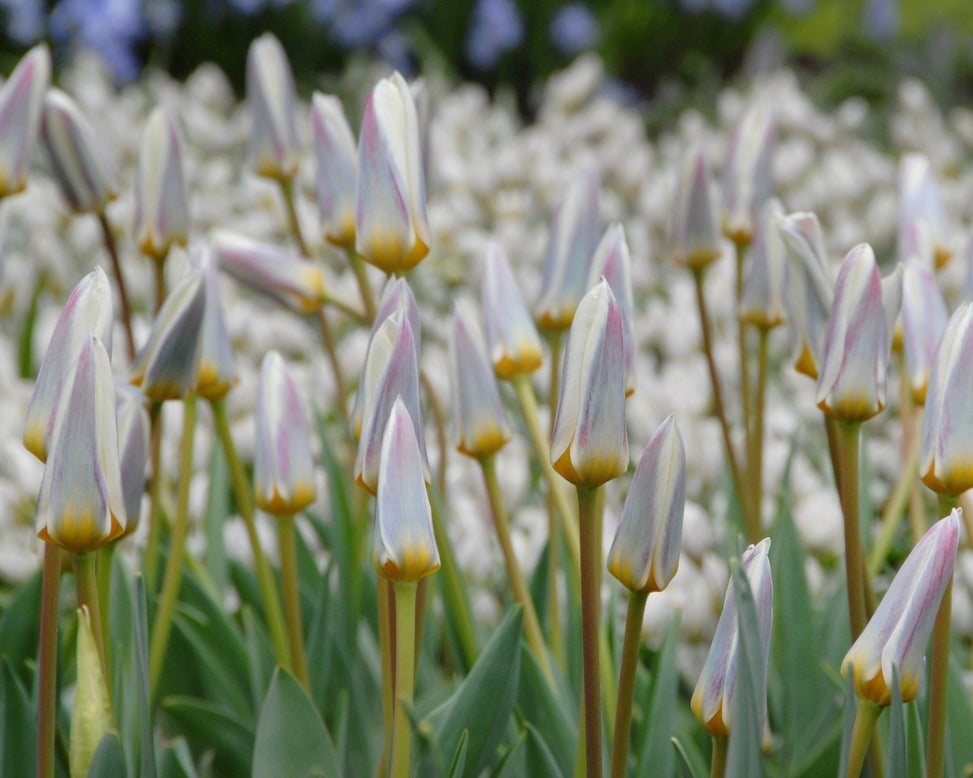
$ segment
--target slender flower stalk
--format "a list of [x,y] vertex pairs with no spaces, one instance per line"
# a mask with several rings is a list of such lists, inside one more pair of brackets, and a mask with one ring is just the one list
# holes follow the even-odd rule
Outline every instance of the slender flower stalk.
[[861,773],[872,742],[875,726],[882,711],[882,706],[865,700],[858,703],[852,732],[847,774],[847,778],[858,778]]
[[866,622],[865,587],[863,560],[864,556],[861,538],[859,510],[859,476],[860,422],[846,423],[839,421],[837,425],[839,433],[838,438],[839,468],[841,473],[839,494],[843,516],[846,578],[851,634],[853,640],[861,634]]
[[64,553],[59,547],[51,543],[46,543],[44,550],[40,620],[38,671],[38,725],[37,778],[55,778],[55,738],[56,734],[58,630],[59,601],[60,583]]
[[602,695],[600,675],[600,648],[598,636],[600,621],[600,598],[598,570],[602,560],[602,550],[597,507],[599,487],[592,488],[578,485],[577,490],[579,509],[582,625],[583,692],[584,706],[583,726],[586,772],[586,778],[599,778],[602,774]]
[[97,572],[97,565],[98,559],[97,552],[72,552],[70,556],[75,578],[79,606],[87,609],[87,614],[93,640],[103,677],[108,679],[108,666],[104,639]]

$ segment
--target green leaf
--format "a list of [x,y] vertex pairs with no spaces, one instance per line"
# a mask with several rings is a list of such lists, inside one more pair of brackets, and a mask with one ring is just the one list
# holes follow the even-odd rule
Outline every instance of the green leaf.
[[572,712],[572,706],[576,706],[571,700],[570,692],[561,685],[555,693],[544,675],[535,656],[527,649],[526,645],[522,645],[520,683],[517,700],[517,706],[524,720],[534,726],[543,736],[557,759],[560,771],[565,775],[571,775],[573,771],[574,755],[578,740],[577,723]]
[[907,740],[907,776],[923,776],[925,761],[925,752],[923,728],[917,704],[910,704],[906,707],[907,715],[907,728],[906,732]]
[[148,635],[146,593],[144,578],[140,574],[136,576],[133,607],[134,637],[134,648],[136,675],[136,688],[138,703],[140,727],[140,774],[142,778],[156,778],[156,768],[149,693],[150,687],[148,665]]
[[952,756],[955,775],[968,775],[973,773],[973,739],[968,736],[973,730],[973,714],[968,693],[962,679],[963,671],[958,658],[959,652],[953,649],[950,653],[947,702],[947,759]]
[[526,762],[528,770],[528,774],[535,778],[563,778],[571,773],[564,773],[555,757],[553,750],[546,741],[540,731],[529,722],[522,722],[527,732],[527,744]]
[[678,737],[671,737],[671,743],[680,761],[684,775],[688,775],[692,778],[707,778],[707,771],[703,765],[698,764],[696,760],[690,758],[684,745]]
[[162,754],[158,757],[160,778],[198,778],[198,774],[192,760],[192,756],[187,743],[184,738],[180,737],[174,740],[169,741],[161,745]]
[[286,669],[278,668],[274,675],[260,714],[255,743],[252,774],[253,778],[302,778],[306,777],[335,778],[340,775],[336,755],[328,733],[308,694]]
[[5,606],[0,621],[0,656],[5,656],[21,682],[26,684],[30,682],[31,674],[27,673],[28,664],[34,662],[37,656],[38,646],[40,603],[42,583],[42,575],[40,571],[17,589]]
[[904,709],[901,692],[900,676],[897,665],[893,664],[892,669],[892,683],[891,687],[892,695],[890,709],[888,743],[886,753],[886,778],[907,778],[906,734],[905,730]]
[[113,732],[108,732],[102,737],[90,763],[87,774],[88,778],[117,778],[126,774],[125,758],[118,735]]
[[469,736],[469,730],[463,730],[460,737],[460,740],[450,766],[448,774],[449,778],[458,778],[462,775],[465,765]]
[[223,446],[217,445],[212,447],[209,475],[209,490],[204,521],[205,532],[207,540],[204,563],[210,577],[220,591],[225,590],[228,578],[227,563],[223,533],[226,518],[230,513],[230,493],[229,470]]
[[250,689],[255,711],[259,709],[261,704],[264,699],[275,668],[275,660],[272,647],[266,631],[257,618],[253,609],[248,606],[242,609],[244,636],[248,654],[248,666],[250,678]]
[[732,726],[729,739],[726,770],[727,775],[755,777],[763,774],[762,763],[763,712],[766,708],[765,691],[765,672],[755,600],[747,576],[738,564],[732,572],[733,586],[737,604],[738,627],[737,636],[737,683],[732,706]]
[[679,616],[678,611],[671,622],[659,654],[654,676],[646,719],[646,730],[642,738],[642,748],[638,758],[637,775],[672,776],[675,769],[675,755],[671,745],[676,714],[678,686],[678,671],[676,663],[676,653],[679,642]]
[[855,692],[854,675],[854,667],[851,665],[845,684],[845,701],[842,722],[842,729],[841,746],[838,775],[846,775],[848,771],[848,764],[857,705],[857,697]]
[[224,705],[184,696],[170,696],[162,701],[163,710],[176,726],[177,730],[184,734],[192,749],[198,753],[212,751],[217,774],[240,776],[249,774],[253,759],[254,730],[252,725],[235,710]]
[[7,776],[24,776],[33,774],[36,767],[36,759],[37,729],[35,712],[28,697],[27,693],[14,672],[9,659],[4,656],[0,664],[0,774]]
[[525,759],[525,749],[527,738],[527,732],[522,730],[514,742],[504,750],[498,763],[491,774],[492,778],[519,778],[526,774]]

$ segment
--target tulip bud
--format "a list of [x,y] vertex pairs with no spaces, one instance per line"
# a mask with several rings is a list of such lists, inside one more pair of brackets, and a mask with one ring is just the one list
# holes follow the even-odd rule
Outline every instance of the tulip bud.
[[312,98],[311,118],[316,166],[316,194],[323,230],[328,241],[337,245],[351,248],[355,247],[357,194],[357,154],[356,143],[340,101],[336,97],[315,92]]
[[919,473],[924,483],[931,489],[939,493],[957,495],[973,487],[973,386],[973,303],[965,303],[954,312],[941,336],[932,365],[922,422],[919,459]]
[[151,432],[149,417],[145,407],[145,398],[141,391],[130,384],[116,383],[115,389],[121,483],[127,521],[124,534],[131,535],[137,529],[141,511],[141,502],[146,483],[146,464],[148,459]]
[[784,299],[785,265],[785,249],[779,226],[784,216],[783,208],[776,199],[770,199],[762,209],[750,253],[749,271],[744,284],[739,314],[741,320],[763,329],[770,329],[783,323],[786,318]]
[[42,43],[30,50],[21,60],[0,90],[0,197],[20,192],[26,187],[29,166],[32,160],[36,141],[39,131],[43,101],[50,84],[51,68],[50,55],[46,45]]
[[948,233],[948,220],[941,199],[938,186],[927,156],[917,153],[908,153],[903,156],[900,162],[898,179],[899,201],[898,236],[898,255],[901,263],[915,258],[941,268],[952,258],[953,251]]
[[[732,726],[733,699],[736,689],[739,658],[739,644],[736,596],[732,579],[728,586],[723,609],[714,634],[709,652],[690,704],[696,716],[712,735],[727,738]],[[742,556],[741,565],[754,596],[759,628],[761,656],[763,663],[763,689],[759,719],[766,723],[766,685],[773,620],[773,584],[769,559],[770,539],[766,538],[757,544],[749,546]]]
[[375,568],[379,575],[396,582],[414,582],[439,569],[440,559],[432,522],[431,511],[423,473],[424,469],[421,443],[416,436],[416,427],[402,398],[397,397],[392,407],[382,440],[377,489],[377,500],[373,556]]
[[362,120],[358,160],[358,183],[356,219],[356,245],[358,253],[367,261],[390,274],[405,272],[419,263],[428,253],[431,243],[431,232],[426,211],[425,183],[421,155],[418,119],[414,100],[407,84],[400,74],[394,73],[390,78],[382,79],[374,88],[366,103]]
[[588,169],[570,183],[564,196],[551,215],[548,242],[541,285],[541,294],[535,309],[535,316],[540,326],[546,329],[563,330],[570,326],[579,303],[586,290],[591,261],[599,239],[598,182],[594,170]]
[[115,172],[102,157],[93,128],[82,114],[76,103],[65,93],[57,89],[50,89],[45,97],[41,126],[41,139],[50,160],[52,173],[71,209],[78,213],[99,211],[116,196],[114,180]]
[[925,672],[925,653],[944,592],[952,576],[959,538],[961,509],[953,509],[949,515],[934,524],[919,541],[904,561],[870,620],[842,661],[841,674],[846,677],[853,668],[856,694],[862,699],[880,705],[890,705],[892,697],[891,683],[895,667],[898,671],[902,701],[909,702],[918,698]]
[[77,663],[77,683],[72,713],[69,746],[69,756],[70,772],[72,776],[86,776],[102,737],[113,730],[110,698],[99,653],[90,622],[87,607],[78,609],[79,622],[76,653]]
[[74,363],[88,335],[95,334],[110,354],[114,321],[111,291],[107,276],[99,266],[85,276],[73,290],[56,324],[36,380],[25,423],[24,446],[42,461],[46,460],[54,424],[56,411]]
[[655,592],[664,589],[672,579],[678,566],[686,495],[686,458],[682,440],[674,418],[671,414],[657,430],[645,450],[635,471],[622,512],[616,534],[607,558],[607,570],[631,591]]
[[246,72],[246,90],[252,118],[249,152],[251,165],[258,175],[284,180],[291,178],[297,173],[300,153],[295,118],[296,95],[292,71],[283,48],[277,38],[272,33],[265,33],[252,42],[248,52]]
[[722,226],[724,234],[738,244],[746,244],[752,240],[759,212],[772,193],[773,185],[773,158],[776,142],[776,127],[772,114],[767,105],[755,104],[745,113],[736,126],[730,140],[723,172],[722,205]]
[[542,364],[542,346],[540,338],[506,258],[498,246],[490,242],[487,248],[482,284],[482,303],[487,341],[494,370],[500,378],[511,379],[518,375],[531,373]]
[[594,253],[588,279],[588,288],[593,287],[602,277],[606,279],[615,297],[621,315],[625,366],[625,391],[627,397],[635,392],[636,378],[634,364],[634,343],[633,324],[634,306],[631,277],[631,257],[623,226],[615,223],[606,230]]
[[126,514],[121,481],[113,379],[108,355],[100,340],[88,333],[82,346],[71,375],[64,387],[64,397],[57,410],[50,448],[39,493],[36,526],[38,536],[45,541],[54,543],[72,552],[89,552],[122,534],[126,525]]
[[931,271],[915,260],[905,266],[902,287],[902,315],[904,378],[908,383],[914,404],[922,405],[925,401],[930,369],[940,337],[948,321],[948,312],[940,290]]
[[194,389],[199,396],[209,400],[222,399],[238,380],[234,362],[234,350],[227,331],[220,301],[218,264],[208,247],[194,252],[193,260],[202,272],[206,299],[205,310],[198,343],[198,365]]
[[317,310],[323,305],[326,295],[324,274],[320,268],[298,256],[272,245],[259,243],[243,236],[220,230],[213,235],[213,246],[222,269],[240,282],[301,314],[308,314]]
[[158,260],[164,259],[173,244],[184,245],[188,239],[190,221],[187,190],[184,176],[182,142],[177,125],[161,107],[157,107],[150,116],[144,128],[135,170],[134,199],[133,240],[142,252]]
[[671,250],[675,261],[692,269],[702,269],[720,257],[724,250],[723,241],[717,219],[717,208],[707,160],[701,149],[695,149],[685,157],[681,177],[674,195],[670,239]]
[[628,450],[625,420],[624,355],[621,316],[608,282],[603,279],[582,298],[568,336],[561,378],[559,401],[552,435],[551,460],[554,469],[571,483],[588,487],[596,487],[624,473],[628,466]]
[[459,451],[472,457],[479,458],[491,456],[508,442],[511,436],[510,424],[499,393],[494,373],[486,352],[486,346],[470,305],[464,300],[456,303],[454,307],[452,335],[450,342],[450,368],[454,415]]
[[269,351],[263,359],[256,408],[256,447],[254,463],[254,482],[257,506],[273,515],[293,515],[307,507],[315,498],[314,468],[310,444],[310,432],[305,406],[283,359],[276,351]]

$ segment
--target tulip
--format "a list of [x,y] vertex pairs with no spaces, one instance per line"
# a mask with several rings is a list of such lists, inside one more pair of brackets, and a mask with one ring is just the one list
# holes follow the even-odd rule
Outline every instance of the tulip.
[[56,324],[46,353],[38,374],[25,423],[24,446],[41,460],[46,460],[54,424],[55,413],[75,362],[89,334],[95,334],[110,355],[112,342],[113,312],[111,291],[107,276],[100,267],[85,276],[73,290]]
[[115,197],[114,171],[101,156],[95,132],[74,101],[65,93],[57,89],[50,89],[45,98],[41,126],[41,139],[50,160],[52,172],[72,210],[79,213],[101,211],[107,203]]
[[142,252],[158,260],[164,259],[173,244],[184,245],[188,238],[190,220],[187,191],[182,160],[182,142],[177,125],[161,107],[157,107],[150,116],[144,128],[136,164],[134,193],[133,240]]
[[670,238],[671,250],[675,261],[692,269],[702,269],[720,257],[724,250],[717,217],[717,208],[706,156],[700,149],[695,149],[684,158],[682,175],[674,194]]
[[204,317],[202,323],[197,347],[199,352],[197,371],[193,388],[199,396],[209,400],[222,399],[238,380],[234,362],[234,350],[227,331],[220,301],[218,264],[208,248],[195,252],[194,261],[201,269],[206,300]]
[[746,244],[752,240],[759,212],[771,195],[773,186],[773,157],[776,141],[776,126],[771,112],[766,105],[758,104],[751,107],[738,122],[731,137],[724,166],[722,196],[722,226],[724,234],[738,244]]
[[362,120],[358,161],[358,185],[356,219],[356,245],[358,253],[367,261],[390,274],[406,272],[420,262],[428,253],[431,243],[431,232],[426,211],[425,182],[421,158],[419,126],[415,104],[408,86],[400,74],[394,73],[390,78],[382,79],[374,88],[366,103]]
[[921,406],[925,401],[930,369],[940,337],[947,324],[948,314],[944,300],[932,272],[916,260],[905,265],[902,287],[902,318],[904,373],[903,379],[907,381],[914,402]]
[[254,481],[257,505],[263,510],[278,516],[296,514],[313,502],[315,495],[313,458],[311,453],[309,423],[304,403],[282,357],[275,351],[269,351],[263,359],[256,408],[256,444],[254,464]]
[[64,396],[57,410],[50,448],[39,493],[36,526],[38,537],[76,553],[91,551],[122,534],[126,525],[126,513],[121,481],[113,381],[109,357],[101,341],[89,332],[82,345],[70,378],[64,385]]
[[496,373],[500,378],[511,379],[517,376],[528,374],[540,367],[543,358],[541,340],[507,260],[500,248],[491,242],[487,248],[482,280],[482,305],[484,316],[486,335],[491,360]]
[[762,329],[770,329],[783,323],[786,318],[784,292],[786,251],[780,231],[780,223],[784,216],[783,208],[776,199],[771,199],[762,209],[751,249],[751,259],[741,298],[739,315],[741,320]]
[[915,258],[941,268],[952,258],[953,251],[948,233],[948,220],[942,202],[936,180],[927,157],[918,153],[907,153],[900,160],[898,183],[899,201],[898,234],[898,255],[901,263]]
[[145,407],[145,398],[141,391],[132,385],[124,383],[116,383],[115,388],[117,424],[118,428],[120,472],[125,510],[127,518],[126,535],[132,534],[138,526],[141,510],[141,502],[146,483],[146,465],[149,454],[149,446],[151,433],[149,417]]
[[35,144],[39,131],[43,101],[50,84],[51,68],[50,55],[46,45],[42,43],[30,50],[22,59],[0,89],[0,198],[22,191],[26,187],[28,170],[34,154]]
[[252,114],[249,154],[251,163],[258,175],[284,180],[291,178],[297,173],[300,153],[295,118],[296,95],[293,77],[286,55],[279,41],[269,32],[253,41],[248,51],[246,73],[247,98]]
[[566,347],[557,412],[552,435],[551,461],[555,470],[575,485],[594,488],[624,473],[628,466],[628,448],[625,422],[624,353],[621,316],[618,305],[607,282],[603,279],[584,296],[571,327]]
[[949,515],[934,524],[923,536],[906,558],[864,630],[844,657],[840,671],[845,678],[853,669],[856,693],[862,699],[880,705],[889,705],[892,697],[890,686],[893,675],[893,668],[897,667],[903,703],[918,698],[925,671],[925,652],[941,600],[952,575],[959,537],[961,509],[953,509]]
[[564,196],[551,215],[548,242],[541,285],[541,294],[535,309],[535,317],[542,328],[553,330],[564,330],[570,326],[580,301],[586,291],[591,261],[599,239],[598,181],[593,169],[587,169],[570,183]]
[[357,183],[357,154],[356,143],[340,101],[336,97],[315,92],[312,98],[311,120],[313,132],[313,145],[317,168],[316,181],[316,194],[323,229],[327,240],[339,246],[354,247],[356,231]]
[[627,397],[635,392],[636,384],[636,377],[634,365],[634,346],[633,324],[634,306],[631,277],[631,257],[623,226],[619,224],[614,224],[607,229],[593,255],[588,281],[588,288],[592,287],[603,277],[607,280],[618,305],[623,327],[623,342],[625,358],[625,391]]

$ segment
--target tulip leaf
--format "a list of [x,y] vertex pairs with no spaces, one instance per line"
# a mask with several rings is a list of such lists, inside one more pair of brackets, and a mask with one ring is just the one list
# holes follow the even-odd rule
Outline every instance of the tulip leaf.
[[4,656],[0,662],[0,774],[5,776],[32,775],[35,768],[37,733],[36,716],[27,693],[14,672],[10,660]]
[[577,724],[573,717],[569,691],[561,686],[555,692],[541,670],[535,657],[523,643],[521,653],[521,670],[517,706],[524,720],[532,725],[545,736],[546,740],[557,760],[560,771],[565,775],[572,775],[573,755],[577,745]]
[[252,778],[279,778],[283,776],[333,778],[340,775],[336,755],[329,735],[321,718],[307,693],[289,671],[279,667],[275,672],[261,710],[254,747]]
[[214,768],[218,774],[233,775],[248,775],[253,757],[254,730],[252,724],[224,702],[219,704],[190,697],[173,695],[162,700],[162,708],[167,717],[174,721],[185,735],[192,749],[198,753],[213,751]]
[[133,633],[136,683],[140,728],[140,775],[144,778],[156,778],[156,766],[150,706],[150,696],[147,611],[145,581],[141,575],[136,575],[135,588],[133,595]]
[[6,658],[22,683],[28,683],[30,676],[26,673],[27,663],[36,660],[38,648],[39,620],[42,583],[42,575],[40,571],[15,590],[11,599],[3,603],[3,611],[0,617],[0,655]]
[[968,735],[973,729],[973,714],[966,686],[962,679],[963,671],[958,656],[958,651],[950,651],[946,721],[947,733],[947,768],[951,757],[954,765],[954,771],[946,774],[964,775],[973,770],[973,740]]
[[737,686],[732,703],[732,725],[729,738],[726,771],[728,775],[749,776],[753,777],[763,775],[762,760],[763,713],[766,709],[764,676],[766,671],[761,653],[761,642],[755,601],[747,576],[738,564],[732,571],[732,582],[738,610]]
[[207,539],[204,563],[209,575],[220,591],[225,589],[227,582],[227,561],[223,534],[226,517],[231,514],[230,497],[229,470],[223,445],[213,446],[209,470],[209,490],[204,519],[205,534]]
[[657,659],[650,692],[641,751],[638,757],[637,775],[671,776],[675,769],[675,756],[671,744],[676,714],[678,683],[678,671],[676,663],[676,653],[679,642],[679,616],[678,611],[671,622]]
[[469,730],[464,729],[460,737],[459,743],[449,768],[448,774],[449,778],[458,778],[463,775],[468,747],[469,735]]
[[504,749],[499,761],[490,774],[492,778],[519,778],[527,773],[524,761],[525,755],[524,751],[528,736],[526,731],[521,730],[514,742]]
[[115,778],[126,775],[126,768],[124,755],[118,735],[114,732],[108,732],[101,739],[90,763],[87,774],[88,778]]
[[906,776],[922,776],[925,762],[925,752],[923,728],[918,705],[910,704],[906,707],[907,725],[906,731],[907,745],[906,755],[907,753]]
[[528,774],[537,778],[564,778],[572,773],[565,773],[555,757],[554,752],[539,730],[529,722],[522,722],[527,734],[526,746],[527,750],[525,757]]
[[706,778],[708,772],[703,765],[697,763],[697,761],[691,758],[681,740],[676,737],[672,737],[670,741],[679,759],[683,769],[683,773],[687,774],[693,778]]
[[198,774],[194,765],[189,747],[184,738],[180,737],[161,744],[162,753],[158,757],[159,769],[158,773],[161,778],[198,778]]
[[849,665],[849,670],[845,685],[845,700],[842,721],[842,733],[838,775],[846,775],[848,771],[848,765],[857,705],[857,697],[855,692],[854,673],[854,667]]
[[886,752],[886,778],[907,778],[906,735],[900,676],[897,665],[893,663],[892,667],[891,700],[889,720],[888,741]]
[[244,607],[242,613],[244,638],[247,649],[251,696],[254,701],[254,710],[259,710],[270,683],[275,664],[272,647],[267,634],[251,607]]

